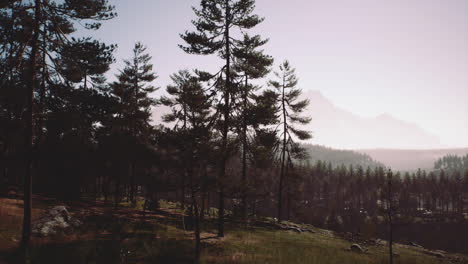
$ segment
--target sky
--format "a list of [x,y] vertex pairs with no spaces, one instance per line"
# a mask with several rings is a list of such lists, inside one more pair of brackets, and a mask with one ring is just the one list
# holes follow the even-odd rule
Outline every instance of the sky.
[[[438,137],[443,147],[468,147],[468,0],[310,0],[257,0],[256,13],[266,20],[252,31],[270,39],[264,51],[274,57],[276,65],[287,58],[295,68],[299,79],[299,87],[305,90],[318,90],[338,107],[365,118],[369,118],[386,113],[400,120],[412,123]],[[119,17],[104,23],[100,30],[93,32],[80,31],[79,34],[92,36],[109,44],[118,44],[113,72],[122,67],[122,59],[129,58],[135,41],[139,41],[148,46],[148,51],[153,57],[154,68],[159,77],[154,84],[162,89],[170,83],[170,75],[181,69],[194,69],[215,70],[219,65],[219,58],[186,54],[177,45],[183,43],[178,34],[194,29],[190,21],[195,18],[191,6],[199,5],[199,0],[109,0],[115,6]]]

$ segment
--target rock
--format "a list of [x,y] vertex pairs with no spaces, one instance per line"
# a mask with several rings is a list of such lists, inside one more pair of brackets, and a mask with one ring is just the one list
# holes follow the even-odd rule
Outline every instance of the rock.
[[357,253],[363,253],[366,251],[358,244],[353,244],[350,246],[350,250]]
[[290,226],[289,226],[282,227],[283,230],[292,231],[299,233],[301,233],[304,231],[301,229],[296,227]]
[[42,236],[47,236],[56,234],[70,227],[77,227],[82,224],[79,220],[71,217],[68,211],[65,206],[54,206],[56,207],[49,208],[46,212],[44,216],[33,223],[32,226],[33,233],[38,234]]
[[442,253],[437,251],[425,251],[426,254],[440,258],[444,258],[446,256]]
[[376,239],[375,241],[375,245],[380,246],[386,246],[387,244],[387,242],[381,239]]
[[302,229],[298,228],[291,228],[292,230],[298,233],[303,233],[304,231]]
[[415,247],[422,248],[424,248],[422,246],[414,242],[410,242],[410,245]]

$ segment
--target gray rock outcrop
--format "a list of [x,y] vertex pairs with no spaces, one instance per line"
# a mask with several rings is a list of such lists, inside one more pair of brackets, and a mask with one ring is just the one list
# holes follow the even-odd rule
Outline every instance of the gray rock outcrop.
[[77,219],[72,217],[65,206],[55,206],[48,209],[43,217],[33,222],[32,229],[33,233],[37,234],[41,236],[47,236],[54,235],[61,232],[65,231],[67,229],[80,226],[82,223]]

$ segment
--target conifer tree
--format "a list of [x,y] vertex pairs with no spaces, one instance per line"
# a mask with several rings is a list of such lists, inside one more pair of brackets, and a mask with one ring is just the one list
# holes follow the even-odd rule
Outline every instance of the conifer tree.
[[277,106],[280,117],[279,129],[282,140],[280,149],[280,172],[278,194],[278,207],[277,218],[280,223],[282,220],[282,211],[284,184],[286,168],[287,166],[291,165],[291,154],[301,151],[297,144],[294,140],[293,136],[301,140],[306,140],[311,138],[310,132],[295,127],[296,124],[308,124],[312,119],[308,117],[304,117],[300,115],[310,103],[307,99],[298,101],[301,91],[297,86],[298,80],[295,74],[295,69],[291,67],[288,61],[284,61],[279,67],[279,71],[274,73],[278,80],[273,80],[269,81],[269,85],[274,88],[278,97]]
[[235,58],[234,65],[234,69],[239,77],[238,79],[239,83],[240,93],[237,99],[237,103],[240,114],[239,128],[239,132],[242,148],[242,182],[241,207],[242,216],[245,220],[247,216],[247,192],[248,188],[247,179],[247,170],[248,140],[248,127],[252,125],[257,126],[265,120],[256,120],[254,111],[259,110],[255,101],[255,95],[252,93],[259,88],[251,83],[253,80],[261,78],[267,75],[270,70],[269,68],[274,60],[269,56],[264,54],[260,48],[267,43],[267,40],[262,40],[258,34],[252,37],[245,33],[242,40],[238,41],[236,46],[233,51]]
[[[200,195],[206,180],[204,177],[207,162],[208,152],[211,151],[210,146],[212,119],[210,115],[211,103],[210,97],[205,93],[204,88],[197,77],[192,75],[189,71],[183,70],[171,76],[174,84],[167,87],[167,92],[170,97],[162,97],[161,102],[165,105],[171,107],[172,112],[164,116],[164,122],[176,122],[174,129],[179,136],[179,145],[182,155],[181,160],[187,177],[191,200],[191,215],[194,215],[195,239],[196,244],[195,251],[196,260],[199,260],[201,247],[200,236],[200,214],[204,214],[200,207]],[[179,122],[183,124],[180,127]],[[184,183],[182,188],[185,188]]]
[[222,115],[222,120],[220,120],[221,142],[221,149],[222,154],[220,159],[218,183],[219,187],[219,201],[218,234],[220,237],[224,236],[224,213],[225,188],[224,184],[226,173],[226,167],[229,155],[228,150],[228,134],[233,128],[233,122],[231,121],[232,105],[232,98],[236,98],[236,93],[234,85],[234,76],[232,65],[234,56],[233,52],[236,44],[235,37],[236,30],[246,30],[252,28],[264,20],[253,13],[255,6],[255,0],[202,0],[200,9],[193,8],[197,18],[193,21],[196,31],[192,32],[187,31],[181,35],[182,39],[186,42],[187,46],[179,45],[186,53],[205,55],[212,54],[216,54],[221,58],[223,62],[221,70],[217,74],[212,74],[212,78],[215,82],[213,86],[221,95],[219,99],[219,111]]
[[386,209],[388,225],[389,247],[389,264],[393,264],[393,217],[395,214],[395,205],[394,198],[395,200],[394,187],[394,181],[393,174],[391,170],[390,169],[387,173],[387,195],[386,193],[387,207]]
[[84,38],[78,39],[72,38],[70,42],[60,48],[60,55],[61,73],[68,81],[76,83],[83,83],[82,88],[87,89],[90,84],[98,89],[102,87],[105,79],[103,74],[109,70],[110,64],[114,63],[113,53],[115,45],[108,46],[90,38]]
[[[88,29],[99,29],[100,23],[96,21],[114,18],[113,7],[108,5],[107,0],[89,0],[85,1],[71,0],[60,1],[46,0],[20,1],[3,1],[1,5],[2,14],[11,14],[13,19],[8,28],[19,33],[15,39],[10,39],[9,50],[9,58],[14,58],[9,65],[16,71],[26,73],[24,84],[28,88],[25,94],[25,108],[23,117],[24,127],[25,168],[24,187],[24,207],[23,230],[21,243],[23,248],[28,247],[31,231],[31,201],[33,166],[35,142],[37,138],[35,132],[36,116],[41,117],[43,113],[35,114],[36,108],[42,111],[43,98],[45,94],[45,83],[49,78],[46,69],[50,63],[55,66],[51,71],[57,73],[58,67],[56,58],[59,49],[67,40],[67,35],[75,31],[74,22],[79,21]],[[36,100],[35,94],[41,81],[40,100]],[[35,107],[36,101],[40,103],[39,107]]]
[[146,47],[139,42],[135,44],[133,51],[133,57],[129,60],[124,61],[125,65],[124,69],[117,75],[118,81],[111,84],[111,94],[118,100],[115,118],[111,119],[113,129],[128,142],[128,148],[133,145],[133,149],[122,150],[128,154],[129,164],[130,199],[133,204],[136,202],[135,197],[135,163],[137,162],[135,152],[138,151],[137,147],[144,147],[152,132],[151,119],[151,107],[156,104],[156,100],[150,95],[158,89],[151,84],[157,77],[153,70],[153,66],[151,63],[151,56],[146,53]]

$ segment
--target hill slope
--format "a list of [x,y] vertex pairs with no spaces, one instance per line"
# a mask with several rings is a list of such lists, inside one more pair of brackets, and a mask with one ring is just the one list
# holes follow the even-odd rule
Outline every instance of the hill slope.
[[[108,204],[93,202],[70,205],[70,209],[75,216],[84,211],[88,216],[84,222],[84,227],[71,233],[49,238],[34,237],[31,252],[32,263],[68,263],[72,264],[87,263],[194,263],[193,254],[193,232],[184,230],[181,225],[181,216],[174,204],[162,203],[163,208],[156,212],[149,212],[144,216],[139,216],[141,211],[124,206],[116,210]],[[247,227],[230,220],[226,226],[226,235],[223,239],[215,236],[216,224],[215,219],[206,219],[203,225],[205,231],[202,235],[203,243],[202,255],[200,263],[302,263],[319,264],[364,263],[371,264],[386,263],[388,251],[384,241],[378,241],[374,243],[359,242],[367,251],[363,253],[354,252],[348,249],[354,241],[346,240],[329,231],[306,225],[300,225],[287,222],[283,224],[295,229],[308,229],[300,232],[280,230],[268,219],[259,219]],[[444,258],[433,257],[434,252],[417,247],[395,244],[394,249],[398,256],[397,264],[423,264],[465,263],[466,255],[444,253]],[[0,198],[0,241],[16,243],[20,233],[19,216],[11,212],[18,208],[2,206],[8,204],[20,204],[21,200]],[[17,263],[17,257],[11,249],[0,246],[0,263]],[[34,205],[46,206],[40,202],[35,201]]]
[[434,163],[437,159],[449,154],[454,155],[464,155],[468,153],[468,148],[456,148],[452,149],[430,149],[426,150],[394,149],[363,149],[357,150],[358,152],[369,155],[372,159],[378,160],[395,170],[406,170],[411,171],[416,170],[419,168],[428,170],[433,169]]
[[308,144],[303,144],[309,154],[312,164],[319,160],[331,163],[333,167],[339,166],[343,164],[347,166],[352,165],[355,167],[358,166],[368,167],[368,166],[372,168],[380,166],[385,166],[384,164],[374,159],[367,154],[354,151],[350,150],[342,150],[330,148],[325,146]]

